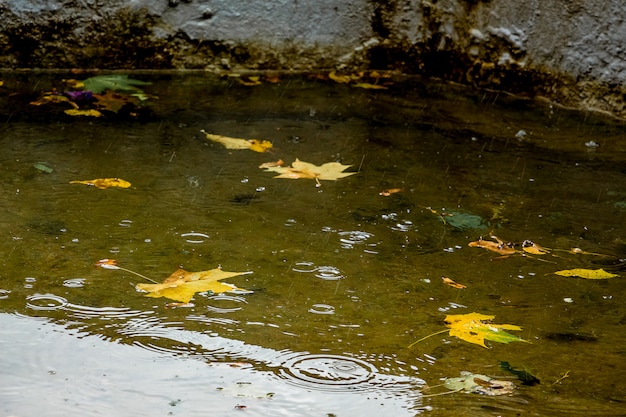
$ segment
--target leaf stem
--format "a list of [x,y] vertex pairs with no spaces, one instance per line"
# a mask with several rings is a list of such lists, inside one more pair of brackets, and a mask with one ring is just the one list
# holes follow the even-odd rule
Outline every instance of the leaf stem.
[[416,344],[424,340],[433,336],[447,332],[450,329],[444,329],[444,330],[437,332],[433,333],[422,338],[414,342],[407,347],[410,348]]
[[140,277],[155,284],[157,284],[159,283],[141,274],[125,268],[117,266],[118,269],[131,273]]

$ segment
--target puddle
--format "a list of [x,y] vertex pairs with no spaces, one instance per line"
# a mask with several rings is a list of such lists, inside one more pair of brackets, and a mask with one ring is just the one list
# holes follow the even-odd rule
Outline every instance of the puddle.
[[[1,240],[0,322],[9,336],[3,338],[3,368],[12,371],[1,390],[5,415],[41,415],[31,395],[54,399],[45,409],[88,416],[133,409],[133,415],[206,415],[207,408],[219,414],[331,416],[432,415],[620,415],[626,387],[616,372],[624,366],[626,270],[626,148],[624,124],[494,93],[469,94],[453,87],[407,79],[392,82],[387,90],[367,90],[304,77],[285,78],[277,83],[246,87],[235,80],[203,74],[134,74],[153,83],[142,87],[151,98],[140,111],[95,118],[69,116],[60,108],[30,105],[43,92],[62,85],[63,74],[42,73],[35,84],[28,74],[4,74],[0,95],[0,115],[5,122],[0,137]],[[178,269],[203,271],[217,269],[252,272],[223,280],[250,293],[196,293],[189,303],[150,297],[134,288],[147,277],[160,283]],[[444,317],[474,312],[495,317],[493,323],[520,326],[509,332],[531,343],[486,342],[488,350],[448,333]],[[456,377],[463,371],[516,382],[517,389],[503,398],[460,393],[433,397],[446,377]],[[277,178],[259,165],[280,160],[289,167],[296,159],[318,165],[338,161],[356,174],[335,180]],[[201,130],[229,137],[268,140],[274,145],[268,153],[228,148],[207,140]],[[555,275],[556,271],[574,269],[602,269],[620,276],[609,279],[585,279]],[[542,383],[528,387],[498,367],[501,360],[533,374]],[[101,178],[125,179],[131,186],[103,188],[73,183]],[[123,269],[94,268],[96,261],[112,257]],[[468,245],[479,240],[492,242],[489,248]],[[532,253],[533,244],[550,250],[546,253]],[[462,286],[449,286],[442,276]]]

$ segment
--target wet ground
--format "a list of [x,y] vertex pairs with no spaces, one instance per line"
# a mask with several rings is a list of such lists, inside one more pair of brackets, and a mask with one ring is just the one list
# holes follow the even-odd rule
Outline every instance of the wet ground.
[[[335,80],[301,76],[253,79],[195,74],[131,74],[132,78],[150,82],[96,101],[45,99],[72,90],[63,79],[87,79],[91,74],[3,74],[0,90],[0,189],[2,193],[0,298],[1,356],[0,410],[7,415],[150,415],[274,415],[278,416],[551,415],[618,416],[626,411],[626,384],[619,373],[626,363],[626,283],[626,144],[623,124],[594,115],[574,113],[546,103],[412,79]],[[136,291],[135,284],[147,282],[125,268],[161,282],[178,268],[201,272],[219,267],[248,274],[222,280],[253,292],[199,293],[185,306]],[[493,323],[521,326],[508,332],[525,341],[471,343],[447,332],[445,317],[473,312],[494,316]],[[258,165],[281,159],[287,167],[297,159],[318,165],[338,161],[357,174],[336,180],[280,179]],[[492,396],[450,391],[440,384],[466,371],[512,382],[517,386],[511,394]],[[273,146],[267,153],[230,149],[206,139],[201,130],[230,137],[269,140]],[[619,276],[603,280],[558,276],[555,272],[576,268],[605,271]],[[70,181],[117,177],[130,182],[130,188],[99,188]],[[102,117],[68,115],[65,110],[100,109]],[[115,259],[120,269],[95,268],[94,264],[104,258]],[[446,285],[442,276],[466,287]]]

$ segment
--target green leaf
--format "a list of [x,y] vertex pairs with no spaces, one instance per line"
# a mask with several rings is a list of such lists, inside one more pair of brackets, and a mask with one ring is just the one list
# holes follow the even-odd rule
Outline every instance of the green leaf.
[[608,272],[603,269],[598,269],[594,270],[588,269],[578,269],[563,270],[555,272],[556,275],[568,277],[578,277],[588,279],[607,279],[617,277],[620,275],[613,274]]
[[141,89],[137,87],[147,85],[152,83],[139,80],[128,78],[128,75],[123,75],[114,74],[110,75],[100,75],[89,78],[83,81],[84,85],[84,90],[99,94],[103,93],[105,90],[144,93]]

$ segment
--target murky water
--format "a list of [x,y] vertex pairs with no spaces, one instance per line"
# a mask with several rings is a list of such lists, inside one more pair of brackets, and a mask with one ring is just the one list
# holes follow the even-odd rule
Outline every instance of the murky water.
[[[624,124],[493,93],[470,94],[449,86],[397,80],[386,90],[369,90],[299,76],[252,87],[206,75],[133,75],[153,82],[142,90],[151,95],[149,111],[134,117],[80,118],[28,103],[69,75],[5,76],[0,96],[3,127],[0,133],[1,249],[0,313],[3,377],[0,384],[1,411],[6,415],[135,415],[236,415],[361,416],[624,415],[626,384],[620,374],[626,362],[626,169]],[[197,293],[189,307],[167,308],[172,299],[147,297],[133,288],[144,280],[128,272],[93,267],[100,258],[117,259],[118,265],[161,282],[179,267],[196,272],[215,268],[252,273],[223,280],[254,293]],[[445,330],[445,315],[473,312],[496,316],[493,322],[520,325],[523,330],[511,332],[532,343],[487,343],[487,349],[442,332],[407,348],[422,337]],[[296,158],[319,165],[337,160],[358,174],[335,181],[277,179],[258,165],[281,158],[289,166]],[[494,397],[463,393],[438,396],[444,377],[459,377],[461,370],[511,380],[519,387],[512,395]],[[269,153],[225,149],[221,144],[207,142],[200,129],[225,136],[271,140],[274,146]],[[507,257],[467,244],[492,235],[517,244],[515,254]],[[557,276],[556,271],[574,268],[603,269],[621,276],[603,281]],[[129,189],[99,189],[69,182],[117,176],[133,183]],[[503,361],[541,381],[528,386],[500,366]],[[552,250],[543,255],[522,252],[525,239]],[[468,287],[460,290],[443,284],[442,275]],[[569,253],[572,248],[599,255]]]

